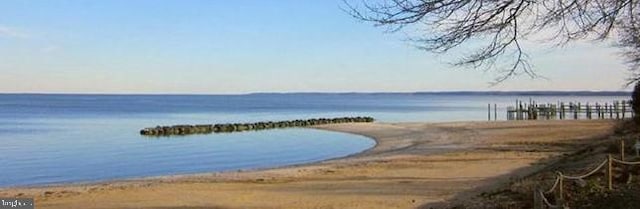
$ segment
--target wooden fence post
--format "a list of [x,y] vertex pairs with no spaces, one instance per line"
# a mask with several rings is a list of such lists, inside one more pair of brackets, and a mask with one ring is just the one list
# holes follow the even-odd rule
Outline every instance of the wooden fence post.
[[533,195],[533,209],[542,209],[542,198],[540,196],[540,190],[537,186],[534,190]]
[[563,184],[563,178],[561,173],[558,174],[559,181],[558,188],[559,196],[559,200],[563,200],[564,198],[563,191],[564,193]]
[[608,170],[607,174],[608,182],[608,189],[611,190],[612,190],[612,183],[613,177],[612,158],[611,154],[608,154]]
[[620,150],[621,148],[621,160],[624,161],[625,161],[625,144],[624,139],[621,139]]

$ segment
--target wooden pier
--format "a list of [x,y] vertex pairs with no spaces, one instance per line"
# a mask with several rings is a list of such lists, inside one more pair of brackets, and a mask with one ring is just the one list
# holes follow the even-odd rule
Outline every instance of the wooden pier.
[[[556,104],[548,103],[540,104],[534,101],[527,103],[517,100],[516,105],[507,107],[507,120],[543,120],[558,119],[562,120],[569,119],[622,119],[634,117],[630,100],[616,101],[609,103],[601,103],[557,102]],[[497,116],[493,116],[495,121]],[[496,109],[494,104],[494,112]]]

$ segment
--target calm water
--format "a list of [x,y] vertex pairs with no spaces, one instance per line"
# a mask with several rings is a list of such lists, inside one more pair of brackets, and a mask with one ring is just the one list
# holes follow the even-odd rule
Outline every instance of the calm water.
[[306,163],[344,156],[362,151],[373,146],[374,141],[361,136],[310,129],[284,129],[226,134],[199,135],[165,138],[149,138],[138,135],[138,130],[144,127],[162,125],[260,121],[314,118],[320,117],[371,116],[383,122],[486,120],[487,103],[497,103],[499,107],[499,118],[504,118],[504,107],[514,103],[516,99],[532,99],[542,102],[571,101],[594,102],[609,102],[613,100],[628,99],[628,96],[520,96],[516,95],[426,94],[263,94],[234,96],[156,95],[158,96],[122,95],[20,95],[0,94],[0,187],[108,180],[122,178],[261,168]]

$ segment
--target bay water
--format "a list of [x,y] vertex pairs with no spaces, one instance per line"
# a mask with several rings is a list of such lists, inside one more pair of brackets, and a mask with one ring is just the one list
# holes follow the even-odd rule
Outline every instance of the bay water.
[[228,95],[109,95],[37,94],[0,94],[0,187],[43,185],[76,182],[90,182],[138,177],[267,168],[314,162],[358,153],[374,146],[374,141],[363,136],[305,128],[278,129],[235,133],[167,137],[146,137],[139,134],[139,129],[161,125],[231,123],[356,116],[370,116],[381,122],[487,121],[487,105],[495,103],[498,107],[498,120],[506,119],[506,106],[514,105],[516,100],[533,100],[540,103],[566,101],[601,103],[630,99],[629,93],[555,93],[551,92],[523,93],[503,93],[452,92],[448,93],[307,93]]

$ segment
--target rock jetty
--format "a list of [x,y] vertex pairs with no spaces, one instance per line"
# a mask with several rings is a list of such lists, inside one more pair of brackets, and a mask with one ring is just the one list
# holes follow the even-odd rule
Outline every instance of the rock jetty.
[[162,136],[181,135],[200,134],[221,133],[225,133],[247,131],[252,131],[278,128],[301,127],[326,124],[347,123],[358,123],[373,122],[375,118],[369,117],[342,117],[340,118],[323,118],[303,120],[299,120],[279,121],[275,122],[271,121],[251,123],[236,123],[214,124],[192,125],[159,126],[147,128],[140,130],[140,135],[151,136]]

